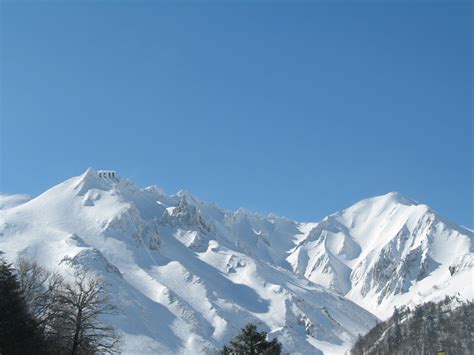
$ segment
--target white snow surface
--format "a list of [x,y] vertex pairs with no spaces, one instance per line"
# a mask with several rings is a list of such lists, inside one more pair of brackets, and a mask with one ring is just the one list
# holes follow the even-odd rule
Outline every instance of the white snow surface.
[[0,248],[12,262],[19,256],[32,258],[49,268],[69,274],[72,268],[87,268],[106,280],[110,287],[114,302],[120,309],[119,315],[106,319],[122,332],[124,340],[123,352],[129,354],[211,354],[220,348],[248,322],[253,322],[283,343],[284,351],[299,354],[342,354],[350,348],[359,333],[364,334],[375,324],[377,317],[386,318],[392,313],[394,305],[415,304],[454,294],[469,299],[473,298],[472,269],[472,231],[446,221],[426,206],[394,193],[362,201],[317,223],[301,223],[272,215],[264,216],[241,209],[231,212],[201,201],[185,190],[170,196],[156,186],[142,189],[123,177],[101,178],[90,168],[83,175],[69,179],[34,198],[1,195],[0,224]]
[[8,194],[0,194],[0,210],[2,210],[18,206],[30,200],[32,197],[28,195],[22,194],[6,195]]
[[[291,264],[294,271],[313,281],[339,293],[383,319],[388,318],[393,312],[393,306],[414,305],[429,301],[438,301],[446,295],[455,295],[472,300],[473,296],[473,232],[465,228],[445,220],[426,205],[418,203],[399,194],[392,192],[385,195],[364,200],[347,209],[324,218],[292,252],[287,259]],[[451,276],[450,267],[454,267],[454,272]]]

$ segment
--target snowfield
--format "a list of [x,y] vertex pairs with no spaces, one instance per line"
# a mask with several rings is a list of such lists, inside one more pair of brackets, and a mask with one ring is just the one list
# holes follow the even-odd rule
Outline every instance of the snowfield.
[[0,194],[0,210],[6,209],[10,208],[15,207],[26,202],[30,200],[32,198],[28,195],[21,194],[13,195],[8,195]]
[[456,294],[467,299],[473,299],[472,271],[473,267],[472,231],[446,221],[428,207],[395,193],[364,200],[347,209],[329,216],[317,223],[301,223],[274,216],[263,216],[240,209],[236,212],[226,211],[182,191],[175,195],[168,195],[155,186],[141,189],[123,177],[109,178],[100,177],[90,168],[83,175],[69,179],[34,198],[23,195],[0,195],[0,248],[12,262],[20,255],[34,259],[48,268],[69,275],[74,268],[87,268],[105,279],[120,313],[107,320],[123,333],[125,354],[211,354],[220,348],[250,320],[281,341],[285,351],[297,354],[342,354],[350,348],[359,334],[367,332],[378,319],[390,316],[395,305],[415,304]]

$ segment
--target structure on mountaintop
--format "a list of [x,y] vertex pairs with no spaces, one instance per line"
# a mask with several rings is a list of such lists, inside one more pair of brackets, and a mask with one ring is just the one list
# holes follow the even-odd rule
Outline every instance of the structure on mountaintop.
[[117,176],[115,171],[111,170],[99,170],[98,172],[98,176],[102,178],[115,178]]

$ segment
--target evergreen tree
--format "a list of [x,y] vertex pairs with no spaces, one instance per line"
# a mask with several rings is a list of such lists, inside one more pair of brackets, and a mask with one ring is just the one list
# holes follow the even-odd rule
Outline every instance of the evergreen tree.
[[427,303],[428,310],[424,324],[425,324],[424,329],[424,337],[426,346],[425,348],[428,352],[432,353],[436,353],[439,349],[438,343],[438,339],[441,333],[439,324],[439,320],[438,323],[436,317],[438,315],[436,307],[433,303]]
[[400,313],[397,307],[395,307],[394,310],[393,314],[391,319],[393,323],[393,325],[390,329],[388,341],[388,353],[392,353],[396,350],[402,339],[400,324]]
[[447,354],[466,355],[474,354],[474,316],[474,303],[453,299],[447,299],[437,304],[430,302],[417,306],[414,310],[404,309],[395,311],[391,318],[384,322],[378,324],[364,336],[358,340],[352,349],[350,354],[359,355],[370,355],[389,354],[398,355],[413,354],[428,355],[435,354],[441,349],[445,350]]
[[37,323],[28,311],[27,306],[16,275],[12,265],[6,262],[0,254],[0,353],[4,355],[27,354],[40,354],[43,350],[43,342],[40,336]]
[[241,333],[231,340],[229,345],[226,345],[220,352],[221,355],[235,354],[236,355],[280,355],[282,346],[276,338],[270,341],[267,341],[267,332],[258,332],[255,324],[249,323],[242,329]]

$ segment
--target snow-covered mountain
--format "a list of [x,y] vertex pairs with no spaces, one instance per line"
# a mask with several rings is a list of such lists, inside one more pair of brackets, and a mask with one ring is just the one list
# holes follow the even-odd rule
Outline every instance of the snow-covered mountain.
[[274,216],[262,216],[241,209],[235,212],[225,211],[212,204],[204,203],[184,190],[171,197],[155,186],[141,189],[122,177],[102,177],[90,169],[80,176],[72,178],[54,187],[37,197],[1,196],[0,247],[12,261],[19,255],[25,255],[52,269],[59,269],[66,273],[72,268],[87,267],[103,277],[110,285],[114,300],[122,312],[109,320],[124,333],[126,353],[212,353],[230,339],[245,323],[252,321],[281,341],[286,351],[308,354],[342,353],[349,348],[359,333],[364,333],[375,324],[376,318],[390,315],[393,305],[417,302],[456,293],[472,299],[472,231],[447,222],[425,206],[393,193],[363,201],[339,213],[334,214],[317,223],[301,223]]
[[472,231],[447,221],[440,216],[426,205],[420,204],[397,193],[390,193],[386,195],[364,200],[347,209],[329,216],[315,226],[304,240],[295,247],[287,259],[291,264],[294,271],[312,281],[344,295],[381,318],[386,318],[392,314],[394,306],[412,305],[438,299],[447,295],[459,294],[472,300],[473,294],[473,235]]

